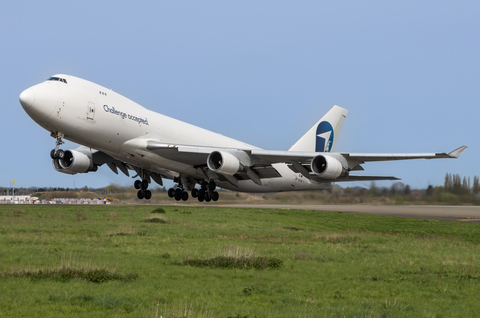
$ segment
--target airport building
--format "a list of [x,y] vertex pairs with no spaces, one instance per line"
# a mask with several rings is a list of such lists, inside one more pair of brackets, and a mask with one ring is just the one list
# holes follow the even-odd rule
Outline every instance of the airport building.
[[39,199],[35,197],[31,197],[30,195],[14,195],[16,196],[8,195],[2,195],[4,196],[0,196],[0,204],[32,204]]
[[0,196],[0,204],[83,204],[96,205],[111,204],[111,201],[106,199],[97,199],[75,198],[55,198],[51,200],[41,200],[37,197],[32,197],[28,195],[18,195],[20,196],[14,195],[16,196]]

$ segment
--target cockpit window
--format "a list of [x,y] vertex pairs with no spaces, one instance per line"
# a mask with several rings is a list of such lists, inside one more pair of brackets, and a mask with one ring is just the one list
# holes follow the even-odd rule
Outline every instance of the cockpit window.
[[67,84],[67,83],[66,79],[57,77],[51,77],[46,81],[59,81],[64,83]]

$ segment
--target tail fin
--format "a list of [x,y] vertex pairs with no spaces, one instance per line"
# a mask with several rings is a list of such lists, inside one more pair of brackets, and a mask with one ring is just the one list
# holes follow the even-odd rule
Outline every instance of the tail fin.
[[348,111],[338,106],[333,106],[315,125],[292,146],[289,150],[290,151],[319,152],[328,152],[332,151],[334,147]]

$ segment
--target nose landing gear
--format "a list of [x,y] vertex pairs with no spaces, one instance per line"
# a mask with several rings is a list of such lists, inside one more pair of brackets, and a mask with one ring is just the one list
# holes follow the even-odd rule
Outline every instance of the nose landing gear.
[[52,132],[51,136],[55,138],[56,138],[55,148],[51,150],[50,155],[51,159],[63,159],[64,155],[64,150],[60,149],[59,150],[60,145],[64,144],[62,137],[65,136],[61,133],[54,133]]

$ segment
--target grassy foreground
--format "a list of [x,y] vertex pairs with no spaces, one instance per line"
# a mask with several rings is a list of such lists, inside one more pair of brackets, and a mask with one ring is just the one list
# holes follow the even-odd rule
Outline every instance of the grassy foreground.
[[297,210],[239,209],[196,207],[163,207],[165,213],[152,213],[157,207],[145,206],[0,206],[0,316],[17,317],[45,316],[54,317],[262,317],[477,317],[480,313],[478,295],[480,291],[480,225],[441,221]]

